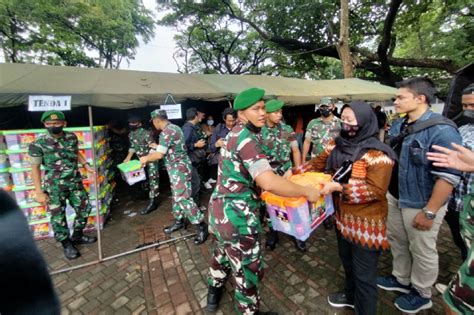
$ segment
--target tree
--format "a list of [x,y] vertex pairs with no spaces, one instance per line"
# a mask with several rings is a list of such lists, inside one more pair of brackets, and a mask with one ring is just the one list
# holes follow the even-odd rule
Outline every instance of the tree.
[[89,0],[85,1],[65,0],[24,0],[20,1],[10,0],[0,0],[0,41],[7,62],[33,62],[50,64],[77,65],[111,68],[118,68],[124,59],[132,59],[139,44],[138,36],[147,43],[153,34],[154,23],[151,13],[142,4],[140,0]]
[[[445,76],[452,74],[459,67],[473,59],[470,42],[464,40],[472,34],[472,13],[469,2],[464,0],[451,1],[431,0],[404,3],[400,0],[361,0],[350,4],[349,9],[350,31],[349,37],[351,58],[355,67],[355,76],[372,78],[386,84],[393,85],[408,73],[428,73],[435,72]],[[242,0],[238,1],[224,0],[203,0],[198,2],[179,0],[166,4],[172,11],[164,21],[169,24],[185,23],[189,20],[195,18],[205,21],[227,18],[244,24],[257,33],[265,44],[302,67],[304,71],[316,65],[322,58],[339,59],[338,46],[340,42],[336,35],[340,30],[337,17],[341,9],[336,1],[324,0],[317,1],[303,0]],[[421,34],[425,31],[429,31],[423,56],[409,48],[418,40],[415,33]],[[452,46],[451,37],[464,39]],[[447,52],[456,50],[461,52],[452,54]]]

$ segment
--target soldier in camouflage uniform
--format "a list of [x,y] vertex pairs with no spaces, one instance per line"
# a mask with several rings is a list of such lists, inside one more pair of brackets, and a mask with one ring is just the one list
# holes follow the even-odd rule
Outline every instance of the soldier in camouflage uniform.
[[311,145],[312,145],[311,158],[314,158],[323,152],[329,142],[334,139],[339,135],[341,128],[341,120],[333,114],[334,105],[331,99],[327,97],[321,99],[321,103],[319,109],[321,113],[321,118],[316,118],[310,121],[306,129],[305,139],[304,141],[302,162],[305,162]]
[[164,233],[169,234],[185,227],[184,219],[186,218],[197,228],[197,232],[194,242],[195,246],[201,244],[207,239],[208,233],[207,225],[204,221],[204,217],[202,212],[197,206],[191,197],[191,163],[184,147],[184,136],[181,128],[169,122],[165,110],[156,110],[151,113],[154,126],[161,131],[158,145],[155,152],[140,158],[140,163],[145,164],[164,158],[164,163],[169,175],[173,199],[172,212],[175,218],[174,224],[165,228]]
[[214,253],[210,261],[209,277],[208,281],[209,287],[207,302],[207,310],[212,312],[217,310],[223,287],[231,273],[235,279],[235,300],[238,313],[254,313],[259,312],[259,283],[263,275],[263,265],[260,238],[259,234],[262,230],[259,218],[260,200],[259,196],[260,192],[257,186],[281,196],[292,197],[306,196],[310,201],[315,201],[319,196],[319,192],[312,187],[303,187],[290,182],[274,174],[269,162],[262,150],[260,129],[265,123],[265,106],[263,101],[264,89],[253,88],[239,93],[234,102],[234,109],[238,110],[239,122],[229,133],[221,150],[222,158],[219,163],[217,184],[210,201],[209,208],[209,220],[210,232],[214,235],[216,240]]
[[[278,100],[270,100],[265,105],[267,114],[266,123],[261,130],[262,144],[262,148],[267,157],[272,168],[275,173],[282,176],[292,167],[292,157],[296,167],[301,164],[301,156],[296,138],[296,135],[291,127],[281,121],[283,117],[282,112],[282,108],[285,102]],[[270,231],[267,235],[266,242],[266,246],[273,250],[279,240],[277,231],[273,230],[271,222],[268,217],[267,208],[263,205],[261,210],[263,218],[265,217]],[[295,239],[295,243],[298,250],[302,251],[306,250],[305,242]]]
[[[36,198],[39,203],[45,204],[51,215],[51,224],[57,241],[62,243],[66,258],[71,259],[79,258],[80,254],[73,244],[89,244],[95,242],[97,238],[83,235],[83,230],[86,225],[91,208],[78,168],[78,162],[85,166],[89,173],[95,173],[83,156],[79,153],[77,136],[73,133],[62,131],[66,124],[64,114],[57,111],[47,111],[42,115],[41,120],[49,133],[39,136],[29,147],[29,154],[32,166],[32,176],[35,188]],[[65,214],[66,200],[76,212],[73,234],[70,238]],[[43,165],[45,174],[42,182],[40,166]]]
[[[130,145],[128,154],[124,161],[124,162],[129,162],[134,153],[140,158],[150,153],[153,147],[157,146],[150,131],[143,128],[141,120],[139,117],[134,116],[129,119],[129,129],[130,127],[129,139]],[[142,209],[140,212],[143,216],[155,210],[158,206],[159,186],[159,162],[148,163],[147,170],[149,193],[149,202],[146,208]]]

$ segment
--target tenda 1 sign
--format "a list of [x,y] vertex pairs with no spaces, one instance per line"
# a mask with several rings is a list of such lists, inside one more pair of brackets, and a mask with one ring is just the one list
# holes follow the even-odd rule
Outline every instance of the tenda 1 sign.
[[28,111],[42,111],[57,110],[62,111],[71,110],[71,96],[62,96],[40,95],[30,95],[28,105]]

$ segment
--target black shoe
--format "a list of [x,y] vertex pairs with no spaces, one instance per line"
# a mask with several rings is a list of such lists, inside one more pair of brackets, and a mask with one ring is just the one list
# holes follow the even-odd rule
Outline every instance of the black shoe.
[[305,241],[300,241],[302,240],[295,239],[295,245],[296,249],[302,252],[306,252],[306,250],[307,250]]
[[80,232],[74,232],[71,238],[72,243],[75,244],[91,244],[96,242],[97,240],[97,238],[93,236],[87,236],[82,234],[84,233]]
[[61,241],[63,248],[65,257],[69,260],[72,260],[77,258],[80,257],[80,253],[74,246],[70,239],[65,239],[67,240]]
[[201,223],[197,225],[197,232],[194,242],[195,245],[199,245],[205,242],[209,234],[208,231],[208,227],[206,223],[205,222],[201,222]]
[[328,218],[324,221],[323,222],[324,227],[326,230],[330,230],[333,229],[334,225],[333,221],[333,217],[332,216]]
[[348,299],[345,293],[335,293],[328,296],[328,303],[332,306],[338,308],[347,307],[354,308],[354,303]]
[[149,214],[150,212],[154,211],[158,207],[158,203],[156,198],[151,198],[146,208],[140,211],[140,214],[143,215]]
[[207,311],[213,313],[217,311],[222,294],[223,287],[219,287],[209,286],[208,290],[207,303]]
[[185,224],[183,219],[179,220],[176,220],[173,225],[167,226],[169,227],[164,228],[164,233],[166,234],[170,234],[183,228],[185,228]]
[[258,311],[254,314],[259,315],[278,315],[278,313],[277,312],[267,311]]
[[272,250],[274,250],[279,240],[278,234],[279,233],[271,228],[270,227],[270,231],[266,234],[266,244],[265,242],[266,247],[268,247]]

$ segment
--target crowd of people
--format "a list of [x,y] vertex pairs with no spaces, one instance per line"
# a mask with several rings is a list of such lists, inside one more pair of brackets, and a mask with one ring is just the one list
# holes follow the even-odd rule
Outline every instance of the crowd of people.
[[[464,89],[462,97],[463,114],[469,122],[461,127],[429,109],[437,90],[429,79],[418,77],[401,82],[394,102],[396,111],[404,116],[392,124],[385,144],[386,118],[380,108],[374,109],[365,101],[354,101],[343,106],[339,115],[331,98],[323,98],[317,108],[321,116],[311,120],[303,134],[300,124],[296,132],[283,121],[283,102],[275,99],[265,101],[265,90],[253,88],[238,93],[232,107],[222,112],[222,122],[216,126],[213,118],[198,110],[190,107],[186,112],[186,122],[181,128],[170,122],[164,109],[151,112],[151,121],[159,136],[144,128],[142,119],[134,116],[129,119],[129,150],[122,162],[129,162],[135,155],[147,169],[149,204],[140,212],[145,215],[159,207],[159,160],[163,162],[170,179],[174,222],[163,231],[170,234],[185,227],[188,222],[196,227],[194,245],[201,245],[211,233],[214,247],[209,264],[207,311],[217,311],[226,279],[234,277],[236,310],[242,314],[259,313],[259,285],[263,277],[263,244],[262,233],[266,227],[265,246],[272,251],[279,241],[278,232],[273,229],[260,198],[262,189],[284,197],[304,197],[312,203],[322,195],[332,194],[336,211],[334,220],[339,256],[345,272],[344,290],[328,295],[328,303],[334,307],[351,307],[358,314],[377,314],[378,288],[402,293],[394,301],[395,307],[408,314],[432,307],[431,292],[438,275],[438,256],[436,241],[443,219],[447,221],[464,263],[449,285],[435,284],[443,295],[447,312],[464,314],[474,311],[474,266],[471,242],[474,231],[473,215],[474,83]],[[86,219],[91,209],[79,174],[78,163],[93,175],[94,170],[80,153],[76,136],[63,130],[67,120],[62,112],[44,112],[41,120],[48,132],[30,145],[29,152],[33,169],[32,174],[38,202],[45,204],[52,213],[51,221],[56,239],[63,244],[65,258],[74,259],[81,256],[74,244],[95,242],[97,238],[83,234]],[[319,189],[311,186],[300,186],[288,180],[288,176],[310,171],[332,174],[332,180]],[[390,250],[393,258],[392,274],[377,277],[378,260],[383,250]],[[65,216],[66,200],[77,212],[73,233],[69,236]],[[201,204],[200,191],[202,186],[208,189],[214,186],[208,207]],[[306,243],[295,239],[296,249],[305,252]],[[333,227],[331,217],[325,227]]]

